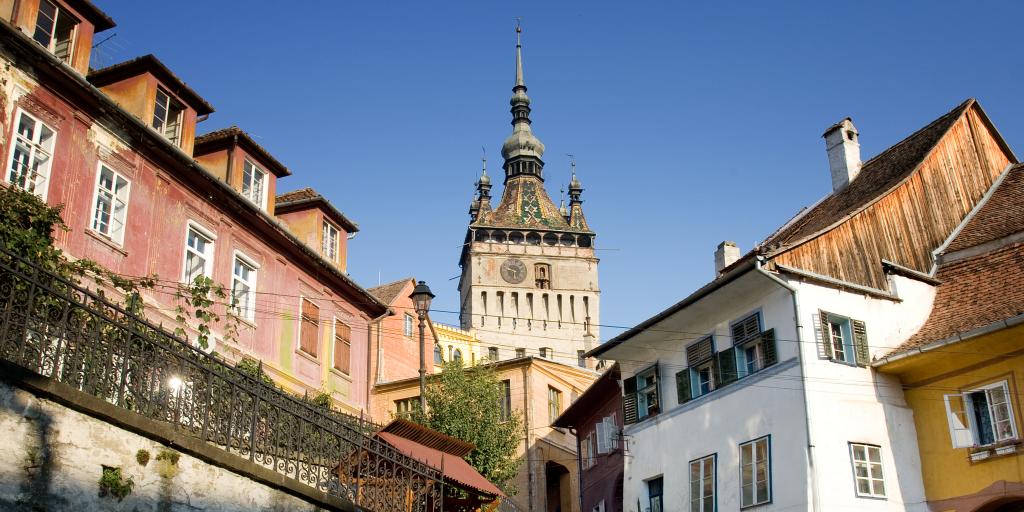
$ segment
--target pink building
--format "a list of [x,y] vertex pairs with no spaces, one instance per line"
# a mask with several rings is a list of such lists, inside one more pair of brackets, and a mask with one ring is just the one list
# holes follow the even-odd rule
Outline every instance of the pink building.
[[358,228],[311,189],[276,197],[277,180],[292,173],[240,129],[233,127],[196,137],[196,127],[214,108],[151,54],[86,74],[93,33],[114,27],[112,20],[85,0],[0,0],[0,55],[8,65],[0,74],[0,149],[6,161],[2,184],[32,191],[52,205],[65,205],[64,218],[72,230],[58,234],[58,243],[71,257],[92,259],[111,270],[127,276],[158,275],[158,285],[144,294],[152,319],[172,326],[179,286],[205,274],[230,294],[218,308],[225,317],[237,318],[238,334],[231,340],[223,326],[215,326],[213,350],[233,362],[248,356],[262,361],[265,370],[286,389],[295,393],[327,391],[341,409],[356,413],[366,408],[368,397],[367,350],[371,327],[388,313],[387,306],[352,281],[344,272],[347,237]]

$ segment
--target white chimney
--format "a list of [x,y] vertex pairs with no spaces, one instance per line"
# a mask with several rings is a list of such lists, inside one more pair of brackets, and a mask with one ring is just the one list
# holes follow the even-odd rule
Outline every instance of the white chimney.
[[734,241],[724,241],[719,244],[715,252],[715,264],[716,276],[721,275],[723,270],[740,258],[740,250]]
[[832,179],[833,192],[838,191],[845,187],[856,178],[861,169],[862,163],[860,158],[859,135],[850,118],[847,118],[827,129],[823,135],[825,141]]

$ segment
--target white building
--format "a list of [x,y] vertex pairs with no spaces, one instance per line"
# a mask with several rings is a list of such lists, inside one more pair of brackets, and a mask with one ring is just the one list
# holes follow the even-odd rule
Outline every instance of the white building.
[[722,243],[716,255],[717,278],[683,300],[587,354],[619,361],[623,378],[626,454],[624,510],[723,512],[743,509],[800,511],[865,510],[869,511],[926,510],[914,422],[897,380],[874,372],[869,363],[912,335],[927,318],[934,295],[930,256],[1015,158],[976,102],[970,100],[867,162],[861,163],[856,130],[848,119],[825,132],[834,185],[833,193],[786,224],[743,258],[732,243]]

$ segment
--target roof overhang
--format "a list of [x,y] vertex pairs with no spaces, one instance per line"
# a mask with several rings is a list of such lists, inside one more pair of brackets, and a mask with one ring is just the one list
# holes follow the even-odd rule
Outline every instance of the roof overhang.
[[245,131],[233,126],[223,130],[219,130],[202,135],[196,137],[193,152],[194,156],[204,155],[214,151],[230,148],[236,144],[255,156],[277,177],[291,176],[291,171],[260,145],[253,140]]
[[133,59],[90,72],[87,77],[88,81],[97,87],[101,87],[148,72],[158,79],[168,89],[187,103],[200,115],[204,115],[214,112],[214,108],[196,92],[188,86],[158,59],[153,54],[148,54]]

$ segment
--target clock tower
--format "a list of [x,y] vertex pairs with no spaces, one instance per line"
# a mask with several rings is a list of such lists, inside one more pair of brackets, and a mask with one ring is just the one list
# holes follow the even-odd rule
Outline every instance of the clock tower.
[[459,287],[461,302],[460,312],[462,328],[475,330],[488,357],[502,360],[525,356],[541,356],[567,364],[584,365],[581,354],[597,345],[599,338],[599,314],[598,261],[594,253],[594,235],[583,214],[581,195],[584,189],[576,176],[574,161],[569,189],[569,204],[556,207],[545,189],[542,158],[545,146],[531,131],[530,102],[523,77],[521,29],[517,27],[516,76],[511,103],[513,131],[502,146],[504,178],[501,200],[495,206],[491,204],[491,179],[484,165],[469,212],[471,218],[460,260],[462,271]]

